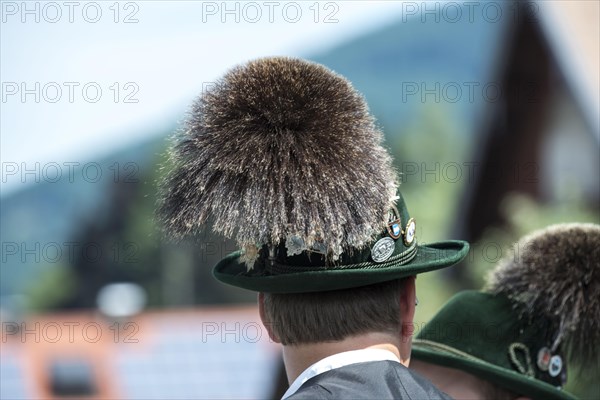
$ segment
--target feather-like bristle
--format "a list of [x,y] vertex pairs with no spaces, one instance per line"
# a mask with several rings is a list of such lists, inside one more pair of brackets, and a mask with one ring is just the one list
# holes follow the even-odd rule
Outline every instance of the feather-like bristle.
[[363,98],[346,79],[318,64],[298,59],[275,57],[255,60],[232,69],[195,102],[185,130],[179,136],[171,154],[174,168],[163,185],[163,199],[159,211],[166,230],[172,236],[180,237],[195,233],[211,217],[214,231],[236,240],[240,247],[247,249],[264,245],[276,245],[292,237],[300,238],[308,249],[316,242],[326,246],[329,259],[335,260],[343,252],[364,247],[384,226],[383,217],[390,206],[396,193],[396,175],[389,155],[382,145],[382,134],[376,126]]
[[487,291],[498,294],[503,294],[515,301],[515,307],[519,309],[534,321],[544,317],[551,332],[552,347],[561,346],[568,353],[570,358],[585,368],[598,368],[600,352],[600,277],[599,265],[600,257],[600,225],[573,223],[555,225],[536,231],[520,240],[516,245],[514,257],[507,258],[496,267],[489,276]]

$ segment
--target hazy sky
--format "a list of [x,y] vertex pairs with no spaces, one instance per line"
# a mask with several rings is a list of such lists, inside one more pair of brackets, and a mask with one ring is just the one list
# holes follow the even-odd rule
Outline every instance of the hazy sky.
[[[23,187],[23,170],[43,170],[46,163],[84,163],[162,131],[182,116],[193,97],[233,65],[257,57],[271,55],[309,56],[398,18],[402,12],[402,3],[389,1],[299,2],[276,1],[254,2],[147,1],[125,2],[38,2],[2,1],[2,10],[0,67],[2,86],[1,117],[2,195]],[[15,164],[20,171],[14,172]]]

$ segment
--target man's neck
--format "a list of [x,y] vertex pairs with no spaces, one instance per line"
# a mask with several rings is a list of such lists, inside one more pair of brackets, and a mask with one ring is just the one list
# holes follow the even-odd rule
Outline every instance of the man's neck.
[[347,338],[341,341],[331,342],[324,342],[307,344],[283,346],[283,355],[288,381],[290,384],[306,369],[315,363],[323,359],[332,355],[348,351],[367,349],[383,349],[391,352],[399,358],[401,363],[408,367],[408,359],[402,360],[399,349],[399,339],[390,334],[380,333],[370,333],[366,334]]

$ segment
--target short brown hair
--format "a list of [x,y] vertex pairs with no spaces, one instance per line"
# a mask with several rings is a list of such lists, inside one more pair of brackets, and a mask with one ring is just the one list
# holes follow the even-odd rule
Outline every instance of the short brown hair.
[[399,295],[402,280],[394,280],[386,282],[355,288],[321,292],[290,294],[280,294],[264,293],[264,310],[266,319],[265,323],[271,326],[273,331],[283,345],[291,345],[334,341],[338,341],[350,336],[371,332],[387,332],[394,333],[399,332],[401,325]]

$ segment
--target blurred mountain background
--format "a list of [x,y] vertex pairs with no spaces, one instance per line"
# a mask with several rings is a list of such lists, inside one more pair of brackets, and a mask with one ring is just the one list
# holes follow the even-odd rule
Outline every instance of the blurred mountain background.
[[[168,139],[179,127],[174,116],[172,129],[150,135],[153,139],[122,150],[101,160],[88,160],[73,168],[72,177],[65,174],[56,182],[42,182],[2,198],[2,241],[9,243],[3,262],[0,296],[42,290],[48,276],[58,273],[66,279],[61,286],[54,288],[61,295],[45,295],[40,307],[93,307],[95,291],[108,281],[127,279],[160,286],[162,258],[157,257],[158,241],[152,220],[160,164],[164,161]],[[439,156],[449,150],[455,154],[446,154],[447,160],[459,160],[466,155],[466,146],[474,135],[479,113],[485,104],[479,95],[472,101],[465,95],[453,104],[429,94],[426,102],[422,101],[421,94],[406,95],[406,85],[423,84],[432,89],[439,82],[488,82],[494,72],[491,67],[497,48],[501,26],[481,23],[476,27],[466,24],[439,24],[431,26],[417,20],[412,23],[398,22],[338,47],[326,53],[306,57],[331,68],[348,78],[365,97],[386,135],[388,145],[395,154],[398,161],[443,161]],[[57,254],[55,250],[73,249],[74,256],[97,250],[84,244],[101,242],[100,257],[94,254],[78,259],[70,254]],[[196,298],[187,299],[193,303],[220,302],[236,299],[207,296],[196,290]],[[168,305],[157,287],[148,287],[152,306]],[[22,257],[22,250],[35,249],[46,250],[39,263],[31,263],[34,254]],[[89,296],[88,300],[62,302],[75,295],[72,291],[78,291]],[[97,288],[74,289],[82,283],[81,279],[97,282]],[[440,149],[438,140],[442,136],[453,142],[451,146]],[[74,285],[67,286],[67,275],[81,273]],[[201,261],[193,270],[209,270],[213,264]],[[13,242],[18,245],[18,255],[11,255]],[[156,284],[146,282],[144,276],[154,277]],[[124,243],[133,245],[128,249],[118,249]],[[96,261],[87,266],[84,258]],[[471,38],[474,28],[481,33]],[[71,241],[82,245],[65,245]],[[56,305],[49,299],[58,299]],[[206,285],[214,284],[210,278]]]

